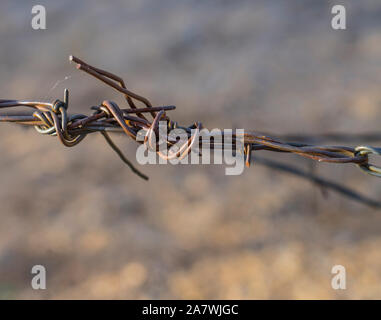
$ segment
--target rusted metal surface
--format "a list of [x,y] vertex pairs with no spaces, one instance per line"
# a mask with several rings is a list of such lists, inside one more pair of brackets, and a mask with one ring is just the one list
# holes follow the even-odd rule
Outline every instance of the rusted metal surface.
[[[111,140],[108,132],[123,132],[133,140],[137,141],[137,135],[140,130],[145,130],[145,138],[143,142],[137,142],[146,144],[150,149],[155,150],[159,156],[165,159],[183,158],[191,152],[195,145],[195,140],[199,137],[202,126],[199,121],[189,126],[180,126],[168,117],[167,112],[175,109],[175,106],[154,107],[148,99],[128,90],[125,85],[123,79],[111,73],[92,66],[71,55],[70,60],[76,63],[76,67],[101,81],[123,94],[130,108],[120,108],[115,102],[106,100],[101,105],[90,108],[94,111],[91,115],[77,114],[68,115],[69,97],[66,88],[63,101],[57,100],[52,103],[33,101],[11,100],[0,100],[0,109],[23,107],[29,107],[34,110],[32,114],[24,115],[0,115],[0,122],[12,122],[24,125],[34,126],[39,133],[57,136],[62,144],[68,147],[73,147],[82,141],[88,134],[100,132],[109,144],[132,170],[142,178],[147,179],[145,175],[139,172]],[[366,172],[375,176],[381,177],[381,169],[369,163],[369,154],[381,155],[381,148],[362,146],[355,147],[318,145],[296,142],[285,142],[276,138],[251,131],[246,131],[242,136],[233,130],[233,137],[230,145],[224,142],[224,133],[221,133],[221,142],[212,142],[209,146],[210,148],[223,147],[221,148],[233,147],[240,141],[243,145],[243,150],[246,166],[250,165],[252,153],[261,150],[291,153],[321,162],[336,163],[342,164],[347,163],[354,163]],[[157,137],[153,133],[157,133],[159,121],[166,121],[168,132],[177,128],[183,128],[188,133],[188,140],[175,152],[163,154],[157,147]],[[144,108],[140,108],[136,105],[137,101],[144,104]],[[168,148],[174,144],[169,139],[166,143]]]

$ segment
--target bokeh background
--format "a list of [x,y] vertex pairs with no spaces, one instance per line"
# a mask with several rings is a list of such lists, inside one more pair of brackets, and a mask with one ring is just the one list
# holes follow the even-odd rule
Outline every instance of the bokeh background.
[[[319,187],[309,181],[255,163],[240,176],[225,176],[222,166],[146,166],[140,169],[151,177],[148,183],[133,175],[107,146],[100,135],[92,135],[74,149],[64,148],[56,139],[10,124],[0,124],[0,299],[62,299],[75,298],[138,299],[191,298],[254,299],[328,299],[381,298],[381,211]],[[381,2],[376,0],[350,1],[202,1],[198,0],[180,1],[46,1],[40,0],[35,3],[28,1],[0,1],[0,97],[4,99],[61,99],[65,86],[71,90],[70,110],[82,112],[106,99],[124,103],[118,93],[77,70],[67,60],[71,53],[92,64],[122,76],[130,89],[149,98],[156,105],[177,105],[170,117],[187,125],[199,120],[208,128],[246,128],[280,135],[288,133],[311,134],[326,132],[358,133],[381,130]],[[257,155],[279,161],[344,185],[370,198],[380,201],[381,181],[364,174],[353,165],[312,164],[307,160],[291,155],[262,152]],[[31,287],[31,267],[40,263],[47,268],[47,290],[34,291]],[[31,9],[34,4],[46,5],[48,29],[37,31],[31,28]],[[341,3],[347,8],[347,31],[331,29],[331,7]],[[346,266],[347,290],[336,291],[331,288],[331,267],[338,264]],[[131,159],[135,158],[136,145],[128,138],[119,135],[116,140]]]

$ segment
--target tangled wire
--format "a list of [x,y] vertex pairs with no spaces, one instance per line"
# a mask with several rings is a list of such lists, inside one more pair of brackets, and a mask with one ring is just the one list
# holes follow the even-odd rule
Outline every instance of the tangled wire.
[[[20,124],[33,126],[39,133],[48,135],[57,136],[62,144],[68,147],[72,147],[78,144],[90,133],[100,132],[112,148],[133,171],[142,178],[148,180],[146,176],[133,166],[111,139],[108,133],[122,131],[128,136],[137,142],[146,144],[147,148],[155,150],[159,156],[165,159],[183,158],[190,153],[193,149],[202,129],[202,124],[198,122],[186,127],[180,126],[167,116],[167,112],[175,109],[175,106],[166,106],[154,107],[149,100],[127,89],[123,79],[111,73],[92,66],[71,55],[70,60],[76,63],[76,67],[115,89],[124,95],[129,107],[125,109],[120,108],[115,102],[107,100],[100,105],[91,108],[94,112],[89,116],[82,114],[68,115],[69,97],[68,91],[66,88],[63,101],[57,100],[52,103],[15,100],[0,100],[0,109],[15,107],[30,107],[36,110],[32,114],[24,115],[0,115],[0,122],[12,122]],[[314,145],[305,143],[291,142],[284,142],[266,135],[258,134],[254,132],[245,132],[242,136],[234,130],[230,147],[233,148],[242,140],[246,166],[250,166],[252,151],[263,150],[292,153],[321,162],[338,163],[353,163],[369,174],[381,177],[381,168],[369,163],[369,154],[381,155],[381,148],[362,146],[355,147]],[[163,121],[167,124],[168,133],[177,128],[181,128],[188,134],[188,140],[175,152],[164,153],[158,150],[158,143],[156,135],[158,128],[158,124]],[[209,148],[219,147],[228,148],[224,140],[224,133],[221,133],[221,141],[211,141]],[[137,136],[142,129],[145,134],[144,141],[138,141]],[[165,144],[169,148],[174,145],[173,141],[166,140]],[[199,146],[199,151],[202,151],[202,137]],[[138,107],[136,102],[142,103],[145,107]],[[153,119],[147,120],[148,115]]]

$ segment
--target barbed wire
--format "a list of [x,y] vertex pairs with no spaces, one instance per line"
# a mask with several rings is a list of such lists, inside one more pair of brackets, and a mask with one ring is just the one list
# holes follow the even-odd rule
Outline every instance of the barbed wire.
[[[139,171],[124,155],[111,138],[109,133],[122,132],[138,143],[144,143],[149,149],[154,150],[161,157],[166,160],[175,158],[182,159],[195,149],[195,141],[199,138],[198,153],[205,145],[200,133],[203,125],[197,121],[190,126],[181,126],[167,116],[167,112],[174,110],[176,106],[164,106],[154,107],[148,99],[128,90],[123,79],[107,71],[92,66],[74,56],[70,56],[70,61],[76,62],[76,68],[98,79],[119,92],[125,97],[129,108],[121,108],[113,101],[105,100],[100,105],[91,107],[93,113],[89,115],[79,114],[68,114],[69,100],[69,92],[65,88],[63,100],[56,99],[53,103],[36,101],[12,100],[0,100],[0,109],[23,107],[29,107],[35,110],[30,114],[8,114],[0,115],[0,122],[10,122],[28,126],[33,126],[39,133],[58,137],[59,141],[65,146],[72,147],[80,143],[88,134],[100,132],[106,141],[135,174],[146,180],[149,178]],[[252,153],[260,150],[264,150],[276,152],[291,153],[320,162],[335,163],[339,164],[352,163],[356,165],[365,172],[374,176],[381,177],[381,168],[369,163],[369,155],[381,155],[381,148],[360,145],[355,147],[318,145],[307,143],[315,138],[304,136],[294,137],[300,142],[286,142],[278,138],[250,131],[246,131],[242,134],[233,129],[233,135],[229,145],[223,131],[221,133],[221,140],[210,140],[209,148],[234,148],[240,142],[242,143],[246,166],[250,166]],[[169,137],[171,131],[181,127],[187,134],[189,139],[175,152],[162,153],[157,147],[158,142],[155,134],[158,130],[158,123],[166,122]],[[138,141],[137,136],[142,129],[145,135],[144,141]],[[165,143],[169,149],[174,143],[168,139]],[[145,107],[137,107],[138,103],[142,103]],[[326,137],[327,138],[335,138],[334,134]]]

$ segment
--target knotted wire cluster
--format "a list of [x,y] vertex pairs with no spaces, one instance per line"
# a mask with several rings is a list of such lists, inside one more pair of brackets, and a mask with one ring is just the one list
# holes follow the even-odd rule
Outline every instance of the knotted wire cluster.
[[[20,124],[34,126],[37,131],[42,134],[57,136],[62,144],[68,147],[72,147],[78,144],[90,133],[100,132],[112,148],[129,167],[138,175],[144,179],[149,179],[137,169],[133,165],[123,154],[109,136],[108,132],[123,132],[138,143],[143,143],[150,149],[155,151],[162,158],[168,160],[176,158],[182,159],[195,149],[199,154],[204,146],[202,134],[202,124],[198,122],[186,127],[180,126],[169,118],[165,112],[175,109],[175,106],[166,106],[154,107],[149,100],[127,89],[123,79],[111,73],[92,66],[74,56],[70,56],[70,60],[76,63],[76,67],[101,81],[123,94],[129,107],[124,109],[119,107],[114,101],[105,100],[99,106],[90,107],[93,111],[92,115],[76,114],[68,115],[69,97],[68,89],[65,89],[63,101],[57,100],[52,103],[15,100],[0,100],[0,109],[16,107],[30,107],[34,109],[33,114],[23,115],[0,115],[0,122],[12,122]],[[241,134],[233,130],[232,142],[227,143],[222,131],[220,141],[212,140],[209,144],[209,148],[233,148],[240,142],[243,146],[243,151],[246,165],[250,167],[252,151],[262,150],[292,153],[321,162],[338,163],[354,163],[366,172],[375,176],[381,177],[381,168],[369,163],[369,154],[381,155],[381,148],[365,146],[352,147],[340,146],[325,146],[294,142],[284,142],[269,136],[248,131]],[[168,149],[175,144],[169,140],[165,141],[169,152],[163,152],[158,147],[158,126],[161,121],[166,122],[169,133],[176,128],[181,128],[187,133],[188,139],[174,152]],[[144,141],[138,141],[137,136],[142,129],[145,134]],[[145,107],[138,107],[136,103],[141,103]],[[196,149],[196,141],[200,141]],[[147,120],[148,115],[153,119]]]

